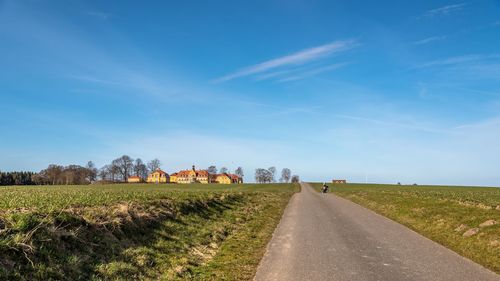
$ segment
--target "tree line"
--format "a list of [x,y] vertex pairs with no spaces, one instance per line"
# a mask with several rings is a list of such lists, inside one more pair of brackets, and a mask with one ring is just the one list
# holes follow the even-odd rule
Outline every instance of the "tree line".
[[61,166],[63,165],[52,164],[38,173],[30,172],[0,172],[0,185],[68,185],[87,184],[94,183],[98,181],[107,182],[125,182],[130,175],[138,176],[145,179],[150,171],[153,171],[160,167],[161,163],[158,159],[154,159],[146,164],[139,158],[135,160],[125,154],[99,169],[90,160],[85,166],[75,165]]
[[124,155],[112,161],[111,163],[104,166],[99,170],[98,175],[101,181],[116,182],[123,182],[127,180],[130,176],[137,176],[143,179],[146,179],[148,174],[153,171],[160,168],[161,164],[160,160],[154,159],[146,163],[144,163],[142,159],[138,158],[134,160],[129,155]]
[[[64,166],[52,164],[38,173],[32,172],[0,172],[0,185],[66,185],[89,184],[97,182],[109,183],[124,182],[131,176],[137,176],[144,180],[147,178],[148,174],[160,168],[162,164],[160,160],[154,159],[146,163],[140,158],[134,159],[127,155],[124,155],[113,160],[99,169],[90,160],[85,166],[75,165]],[[233,172],[242,178],[244,174],[242,167],[239,167]],[[212,174],[217,174],[218,170],[215,166],[210,166],[207,170]],[[222,173],[229,173],[229,169],[223,166],[219,172]]]
[[[127,155],[123,155],[98,169],[91,160],[85,166],[75,165],[64,166],[52,164],[38,173],[32,172],[0,172],[0,185],[66,185],[89,184],[97,182],[109,183],[122,182],[126,182],[130,176],[137,176],[145,180],[150,173],[161,167],[161,163],[159,159],[154,159],[146,163],[140,158],[134,159]],[[255,179],[257,183],[276,183],[276,167],[271,167],[267,169],[258,168],[255,172]],[[279,181],[284,183],[293,182],[299,182],[299,177],[296,175],[291,176],[291,170],[283,167]],[[228,168],[222,167],[218,170],[216,166],[212,165],[206,169],[210,174],[225,173],[230,173]],[[239,167],[233,171],[237,176],[244,177],[243,167]]]
[[[228,168],[224,167],[221,167],[218,171],[217,167],[212,165],[207,168],[208,173],[214,175],[219,173],[222,174],[230,174],[231,172]],[[244,177],[244,172],[242,167],[237,167],[239,168],[235,169],[234,174],[238,175],[240,177]]]
[[[255,174],[255,181],[258,183],[275,183],[276,181],[276,173],[277,171],[275,167],[271,167],[267,169],[260,168],[256,169]],[[294,183],[298,183],[300,180],[298,175],[294,175],[292,176],[291,170],[287,168],[283,168],[281,172],[281,176],[279,180],[280,183],[288,183],[290,182]]]
[[33,172],[27,172],[21,171],[23,172],[0,172],[0,185],[35,185],[36,183],[33,178],[37,174]]

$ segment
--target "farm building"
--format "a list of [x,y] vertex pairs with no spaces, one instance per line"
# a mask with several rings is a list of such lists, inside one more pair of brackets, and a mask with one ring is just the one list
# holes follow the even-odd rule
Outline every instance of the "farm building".
[[232,183],[241,184],[243,183],[243,178],[235,174],[230,174],[231,180]]
[[[154,172],[148,175],[147,182],[150,183],[177,183],[181,184],[200,183],[206,184],[213,183],[229,184],[236,183],[243,183],[243,178],[237,175],[225,173],[221,174],[211,174],[206,170],[197,170],[193,164],[192,169],[188,170],[182,170],[176,173],[173,173],[170,175],[160,169],[155,170]],[[131,182],[139,182],[142,180],[136,181],[136,179],[130,176]]]
[[177,183],[177,178],[178,174],[176,173],[174,173],[170,175],[170,182],[173,183]]
[[131,176],[127,178],[127,182],[130,183],[139,183],[143,181],[141,177],[137,176]]
[[200,183],[207,184],[212,182],[213,175],[209,174],[207,170],[196,170],[194,165],[193,165],[191,170],[183,170],[177,173],[177,183],[182,184],[196,183]]
[[214,181],[215,183],[226,184],[236,184],[243,183],[243,182],[242,178],[237,175],[233,174],[222,173],[224,174],[219,174],[214,177]]
[[226,173],[221,173],[223,174],[219,174],[215,175],[215,183],[226,184],[231,184],[232,182],[230,175]]
[[333,181],[332,179],[332,183],[337,184],[345,184],[348,182],[345,180],[334,179]]
[[168,174],[160,169],[158,168],[152,173],[148,175],[147,182],[150,183],[168,183],[170,182],[170,178]]

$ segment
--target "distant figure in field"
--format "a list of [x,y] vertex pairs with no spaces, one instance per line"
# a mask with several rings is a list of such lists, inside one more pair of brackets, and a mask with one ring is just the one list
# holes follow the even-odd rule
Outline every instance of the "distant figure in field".
[[322,193],[327,193],[329,188],[326,184],[327,183],[324,183],[322,189]]

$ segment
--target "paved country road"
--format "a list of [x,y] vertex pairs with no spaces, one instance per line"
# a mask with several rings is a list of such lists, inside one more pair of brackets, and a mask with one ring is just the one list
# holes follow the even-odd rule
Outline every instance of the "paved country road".
[[343,281],[372,280],[388,281],[393,280],[430,280],[477,281],[500,280],[500,276],[397,223],[349,201],[331,194],[321,194],[316,192],[307,184],[302,184],[302,191],[293,196],[285,211],[283,218],[275,231],[266,253],[259,266],[254,280],[339,280]]

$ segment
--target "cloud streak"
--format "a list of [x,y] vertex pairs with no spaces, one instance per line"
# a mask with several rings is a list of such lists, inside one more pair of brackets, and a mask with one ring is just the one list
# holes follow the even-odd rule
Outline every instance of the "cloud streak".
[[412,42],[413,45],[421,45],[429,43],[436,41],[438,41],[443,40],[447,38],[446,36],[433,36],[424,39]]
[[344,63],[339,63],[325,66],[314,69],[304,72],[288,77],[283,78],[277,81],[281,82],[285,82],[292,81],[301,80],[306,78],[315,76],[319,74],[331,71],[336,70],[343,67],[348,65],[352,63],[349,62],[342,62]]
[[443,133],[447,133],[448,131],[446,130],[424,126],[417,124],[405,123],[401,123],[395,122],[376,119],[356,116],[347,115],[339,114],[334,114],[333,116],[338,118],[350,120],[360,121],[372,123],[382,125],[397,127],[430,133],[437,133],[441,134]]
[[453,57],[442,59],[431,61],[417,66],[414,68],[424,68],[438,66],[447,66],[460,64],[467,63],[471,63],[480,61],[489,60],[500,59],[500,54],[469,54],[471,55],[466,55]]
[[429,10],[424,13],[422,17],[428,17],[445,16],[463,9],[466,5],[466,3],[458,3],[460,4],[455,4],[449,5],[434,9]]
[[355,40],[343,40],[337,41],[327,44],[307,49],[285,56],[266,61],[258,64],[247,67],[213,80],[212,83],[220,83],[243,77],[262,73],[282,67],[296,65],[300,65],[333,55],[333,54],[349,50],[359,45]]

